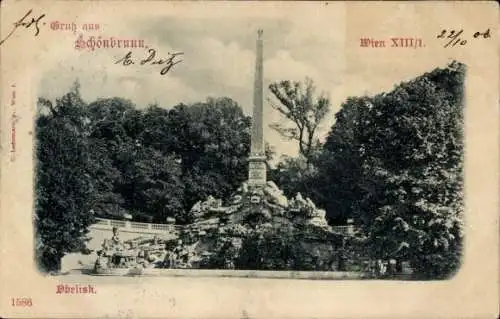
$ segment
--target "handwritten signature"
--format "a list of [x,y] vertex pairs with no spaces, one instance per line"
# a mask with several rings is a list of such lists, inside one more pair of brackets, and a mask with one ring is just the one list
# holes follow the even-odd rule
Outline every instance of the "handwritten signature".
[[[164,65],[160,72],[161,75],[165,75],[171,70],[173,66],[183,61],[177,58],[185,53],[181,52],[169,53],[167,58],[156,58],[156,50],[150,48],[147,52],[148,56],[145,58],[138,61],[139,65],[147,65],[145,64],[154,65]],[[134,61],[131,50],[124,57],[116,61],[115,64],[121,64],[125,66],[136,64],[137,61]]]
[[10,32],[4,39],[0,40],[0,45],[2,45],[5,41],[11,37],[18,28],[22,26],[26,28],[27,29],[34,25],[35,29],[35,33],[34,36],[38,36],[40,29],[39,24],[41,20],[45,17],[45,14],[42,14],[36,18],[31,16],[31,20],[24,20],[26,19],[32,14],[33,10],[34,9],[30,9],[23,17],[16,22],[15,21],[13,29]]

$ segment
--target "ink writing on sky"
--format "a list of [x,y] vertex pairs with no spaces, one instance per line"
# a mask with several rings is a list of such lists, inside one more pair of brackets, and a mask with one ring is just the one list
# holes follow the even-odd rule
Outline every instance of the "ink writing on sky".
[[124,66],[137,65],[143,66],[146,65],[157,65],[162,66],[160,72],[161,76],[166,74],[176,65],[182,62],[181,56],[185,53],[181,52],[173,52],[175,53],[168,52],[166,57],[158,57],[155,49],[150,48],[145,55],[140,58],[135,58],[130,50],[126,55],[115,62],[115,64],[119,64]]

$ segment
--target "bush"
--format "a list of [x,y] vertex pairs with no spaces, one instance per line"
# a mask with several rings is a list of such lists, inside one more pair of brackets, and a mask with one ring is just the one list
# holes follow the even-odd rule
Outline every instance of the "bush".
[[331,247],[327,244],[322,244],[306,241],[300,231],[291,227],[274,228],[260,229],[255,231],[250,234],[243,240],[238,259],[234,262],[237,269],[268,270],[296,270],[294,271],[326,270],[331,269],[331,265],[333,256],[331,249],[325,250],[325,247]]

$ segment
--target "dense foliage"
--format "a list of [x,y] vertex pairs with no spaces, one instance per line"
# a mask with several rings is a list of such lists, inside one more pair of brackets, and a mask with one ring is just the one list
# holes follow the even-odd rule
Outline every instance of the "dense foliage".
[[[177,106],[170,110],[166,119],[166,126],[155,128],[165,139],[165,144],[168,153],[175,154],[179,160],[184,188],[183,207],[187,211],[198,201],[211,195],[217,198],[225,199],[235,191],[247,177],[247,159],[250,147],[250,130],[251,122],[249,117],[245,116],[239,105],[228,97],[219,99],[209,99],[203,103],[197,103],[190,106],[182,105]],[[188,222],[189,218],[183,221]]]
[[96,190],[93,179],[90,175],[93,165],[90,155],[90,145],[85,136],[85,123],[81,112],[85,104],[79,96],[77,86],[72,91],[56,101],[55,105],[45,100],[40,100],[40,104],[50,109],[51,113],[46,115],[40,115],[36,122],[36,135],[38,142],[36,153],[38,159],[36,179],[35,227],[36,231],[36,253],[38,264],[41,270],[49,271],[59,269],[61,258],[66,252],[83,248],[85,243],[86,227],[94,221],[91,212],[96,195]]
[[458,268],[462,243],[463,195],[463,93],[465,66],[455,62],[444,69],[437,69],[408,82],[398,85],[392,92],[371,97],[349,98],[336,115],[336,121],[329,135],[318,163],[318,185],[330,217],[339,219],[354,218],[364,237],[367,254],[376,259],[399,258],[409,260],[416,273],[424,277],[435,278],[451,275]]
[[207,268],[225,269],[258,270],[292,270],[296,271],[331,270],[337,266],[338,255],[333,250],[331,243],[317,241],[315,242],[306,240],[304,231],[290,225],[273,226],[269,225],[251,230],[236,240],[229,237],[220,236],[217,240],[213,254],[207,262]]
[[[444,278],[454,273],[459,266],[462,243],[463,195],[463,94],[465,67],[454,61],[445,68],[439,68],[395,87],[392,91],[374,96],[351,97],[344,102],[323,145],[318,144],[318,127],[327,114],[330,102],[323,96],[315,98],[312,80],[305,85],[284,81],[272,84],[270,88],[278,102],[274,105],[291,124],[274,126],[282,134],[299,141],[300,156],[284,158],[268,175],[290,197],[299,192],[313,200],[318,207],[325,208],[330,224],[343,224],[352,218],[359,229],[359,238],[348,248],[361,257],[384,260],[395,259],[409,261],[416,274],[424,278]],[[37,143],[36,206],[37,254],[41,269],[56,270],[60,259],[65,253],[83,248],[87,228],[96,215],[117,218],[130,214],[134,220],[163,223],[169,217],[174,217],[178,223],[188,223],[194,220],[189,210],[193,204],[209,195],[225,199],[247,178],[247,158],[250,146],[250,119],[235,102],[228,98],[212,99],[190,105],[180,104],[168,109],[157,105],[140,110],[132,102],[118,98],[100,99],[86,105],[76,88],[53,103],[40,98],[36,130]],[[315,269],[314,256],[291,229],[250,234],[236,251],[229,241],[218,243],[218,253],[212,263],[227,268],[227,260],[232,259],[232,267],[258,269]],[[269,158],[273,156],[272,145],[265,150]]]
[[44,99],[39,100],[39,112],[36,124],[37,146],[36,219],[38,258],[44,270],[57,270],[60,258],[66,253],[80,249],[84,246],[86,229],[93,222],[95,215],[121,219],[127,215],[138,221],[165,223],[168,217],[175,217],[178,223],[191,222],[193,217],[189,212],[194,203],[211,195],[226,199],[246,178],[250,120],[236,103],[228,98],[212,99],[191,105],[178,105],[168,110],[154,105],[140,111],[132,102],[118,98],[100,99],[88,104],[82,101],[77,85],[72,91],[56,101],[55,105]]

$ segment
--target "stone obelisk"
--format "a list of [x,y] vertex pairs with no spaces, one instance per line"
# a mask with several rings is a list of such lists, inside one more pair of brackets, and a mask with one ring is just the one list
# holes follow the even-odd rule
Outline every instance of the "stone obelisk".
[[255,187],[264,186],[266,183],[266,164],[265,147],[263,135],[263,38],[262,40],[263,31],[259,28],[256,44],[256,64],[254,88],[254,100],[252,126],[251,145],[249,160],[249,165],[248,186]]

